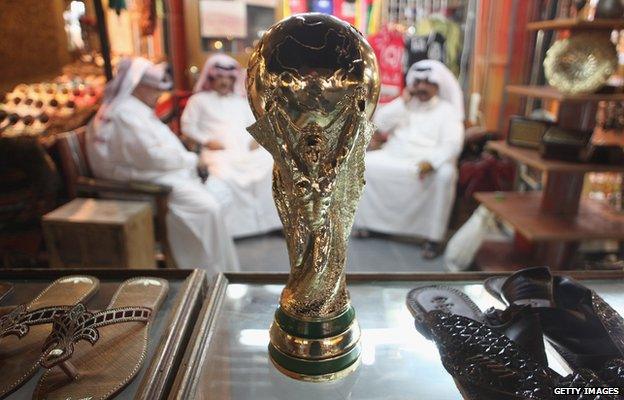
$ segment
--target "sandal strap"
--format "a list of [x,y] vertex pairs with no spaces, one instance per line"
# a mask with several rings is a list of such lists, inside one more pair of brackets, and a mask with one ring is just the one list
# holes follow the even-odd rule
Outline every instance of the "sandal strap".
[[21,339],[29,332],[31,326],[52,323],[55,317],[68,311],[72,306],[55,306],[39,308],[31,311],[27,311],[27,305],[23,304],[16,307],[7,314],[0,317],[0,338],[13,335]]
[[100,334],[97,328],[109,325],[130,322],[149,322],[153,309],[146,307],[124,307],[109,309],[98,312],[88,311],[84,304],[78,303],[64,313],[55,316],[51,333],[44,343],[41,365],[46,368],[51,368],[68,360],[72,357],[75,343],[85,340],[93,345],[100,339]]
[[621,315],[602,299],[599,295],[592,291],[592,305],[594,312],[598,317],[607,332],[613,343],[620,352],[620,356],[624,356],[624,320]]

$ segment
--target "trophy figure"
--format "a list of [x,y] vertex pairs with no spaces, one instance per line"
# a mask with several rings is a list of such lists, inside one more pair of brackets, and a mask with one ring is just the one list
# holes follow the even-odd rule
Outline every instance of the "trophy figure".
[[316,381],[336,379],[357,368],[360,352],[360,332],[345,284],[345,268],[348,239],[357,205],[364,185],[364,153],[373,131],[369,120],[375,109],[379,94],[379,80],[377,63],[373,51],[361,34],[349,24],[329,15],[312,13],[295,15],[279,22],[267,31],[257,45],[250,59],[246,84],[250,106],[257,120],[248,130],[258,143],[270,152],[274,160],[273,179],[273,195],[285,233],[291,270],[270,330],[269,354],[274,364],[281,372],[298,379]]

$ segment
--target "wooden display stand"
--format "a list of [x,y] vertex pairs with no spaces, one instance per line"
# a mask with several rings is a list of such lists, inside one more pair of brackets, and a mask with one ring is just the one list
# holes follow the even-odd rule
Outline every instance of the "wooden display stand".
[[[513,250],[502,248],[500,244],[485,244],[485,256],[477,257],[477,264],[483,269],[488,270],[490,265],[500,267],[502,262],[506,262],[509,269],[530,265],[546,265],[554,269],[568,269],[573,267],[570,263],[580,241],[587,240],[613,239],[624,240],[624,215],[619,215],[599,203],[581,198],[585,174],[589,172],[624,172],[624,166],[566,162],[541,158],[539,151],[509,146],[505,141],[489,142],[488,148],[545,174],[545,185],[542,191],[526,193],[476,193],[475,198],[498,217],[513,226],[520,235],[534,245],[532,257],[528,258],[519,250],[516,242]],[[504,258],[490,257],[505,252]],[[492,249],[487,246],[497,247]]]
[[[511,269],[526,263],[549,266],[553,269],[570,269],[570,263],[580,241],[595,239],[613,239],[624,240],[624,216],[608,210],[601,204],[581,198],[585,174],[589,172],[624,172],[624,166],[575,163],[542,159],[538,151],[510,146],[504,141],[488,143],[488,147],[502,156],[508,157],[543,173],[545,185],[542,191],[525,193],[476,193],[476,199],[501,219],[511,224],[524,240],[516,241],[513,251],[506,251],[506,258]],[[558,120],[559,127],[577,130],[593,130],[595,126],[595,117],[598,101],[624,101],[624,93],[603,94],[599,93],[572,95],[567,95],[550,86],[533,86],[511,85],[506,88],[507,92],[514,95],[559,101]],[[528,24],[530,30],[552,29],[571,30],[602,30],[606,32],[624,27],[624,20],[603,20],[585,21],[569,19],[539,21]],[[533,245],[532,260],[526,261],[526,248],[524,256],[514,257],[520,253],[518,244],[528,241]],[[477,264],[483,269],[499,263],[501,259],[486,261],[477,256]],[[491,253],[501,252],[500,248]]]
[[572,163],[542,159],[536,150],[532,150],[513,147],[502,141],[488,143],[488,147],[499,154],[536,169],[545,174],[545,186],[542,191],[522,193],[476,193],[475,198],[497,216],[511,225],[525,238],[536,245],[533,263],[537,265],[547,265],[554,269],[568,268],[570,260],[577,248],[579,241],[594,239],[613,239],[624,240],[624,215],[619,215],[609,210],[601,203],[587,199],[580,200],[585,172],[624,172],[624,166]]
[[143,268],[155,268],[154,238],[152,216],[150,205],[144,202],[90,199],[78,198],[43,216],[43,229],[47,247],[50,255],[50,265],[55,268]]

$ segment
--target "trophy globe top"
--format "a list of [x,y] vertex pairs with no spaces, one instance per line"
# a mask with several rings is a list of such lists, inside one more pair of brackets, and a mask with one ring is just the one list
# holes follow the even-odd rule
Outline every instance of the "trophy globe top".
[[301,128],[311,124],[326,127],[341,110],[340,103],[350,97],[355,97],[359,111],[364,111],[367,118],[371,117],[375,109],[379,95],[380,86],[377,62],[373,50],[359,31],[347,23],[333,16],[317,13],[296,14],[275,24],[265,33],[255,49],[250,59],[246,84],[250,106],[256,118],[260,119],[275,106],[284,111],[295,125]]

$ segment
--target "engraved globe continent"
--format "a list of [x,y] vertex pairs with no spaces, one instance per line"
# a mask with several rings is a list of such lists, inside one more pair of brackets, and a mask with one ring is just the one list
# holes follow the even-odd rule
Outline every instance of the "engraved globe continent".
[[335,17],[318,13],[297,14],[277,23],[265,33],[250,59],[247,80],[247,87],[250,104],[256,118],[260,119],[273,107],[277,107],[287,113],[291,122],[301,129],[310,124],[323,128],[330,124],[340,112],[342,103],[345,99],[355,96],[358,108],[370,118],[374,112],[379,95],[379,78],[377,62],[372,48],[355,28]]

